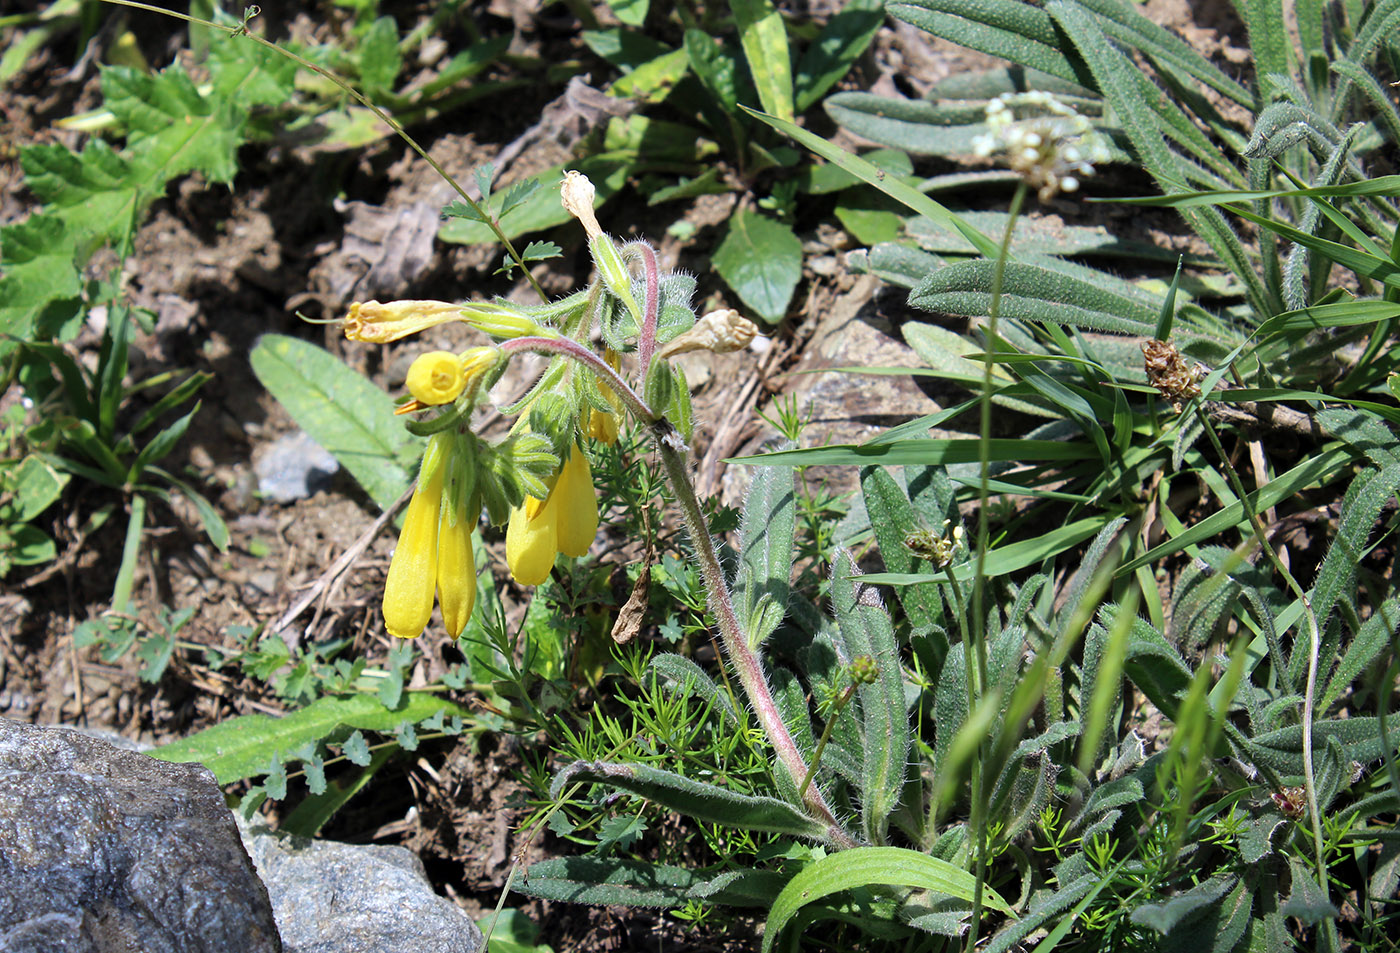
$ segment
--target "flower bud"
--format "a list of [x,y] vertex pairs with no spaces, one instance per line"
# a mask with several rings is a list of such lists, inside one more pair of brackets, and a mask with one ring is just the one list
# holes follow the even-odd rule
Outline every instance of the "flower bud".
[[579,220],[590,240],[602,233],[594,212],[595,189],[587,176],[575,170],[568,170],[561,184],[561,201],[567,212]]
[[490,303],[478,303],[467,306],[463,309],[463,319],[472,327],[495,338],[510,339],[526,336],[553,336],[554,332],[550,329],[539,324],[512,306]]

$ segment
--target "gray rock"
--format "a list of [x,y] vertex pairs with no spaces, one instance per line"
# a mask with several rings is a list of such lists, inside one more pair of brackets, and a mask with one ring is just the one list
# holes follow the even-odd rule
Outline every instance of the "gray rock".
[[242,847],[222,793],[211,774],[200,765],[165,763],[69,730],[26,725],[0,718],[0,948],[9,953],[276,953],[281,950],[267,893]]
[[316,491],[329,487],[333,476],[339,469],[339,462],[305,432],[300,430],[284,434],[259,454],[254,464],[259,490],[267,498],[278,503],[289,503],[309,496]]
[[469,916],[446,899],[433,892],[419,857],[402,847],[355,845],[276,834],[259,827],[243,827],[244,842],[268,889],[286,953],[477,953],[482,947],[482,935]]

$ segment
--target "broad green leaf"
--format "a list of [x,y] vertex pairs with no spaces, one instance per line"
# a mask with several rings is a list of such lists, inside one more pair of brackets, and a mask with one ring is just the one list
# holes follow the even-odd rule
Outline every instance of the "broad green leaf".
[[745,829],[776,832],[823,841],[827,833],[826,827],[785,802],[770,797],[742,794],[734,790],[696,781],[675,773],[641,764],[576,761],[559,771],[551,785],[550,797],[557,797],[566,785],[581,782],[593,782],[628,791],[694,819]]
[[[595,208],[599,208],[623,187],[631,170],[631,159],[627,157],[596,156],[549,168],[537,176],[540,186],[528,199],[501,217],[500,224],[507,237],[511,238],[564,224],[573,220],[560,202],[559,187],[566,170],[577,170],[588,176],[595,188]],[[463,218],[454,218],[444,222],[437,235],[442,241],[460,244],[496,243],[496,236],[485,224]]]
[[121,67],[107,67],[102,74],[103,103],[127,129],[127,147],[134,175],[133,186],[142,193],[143,203],[159,196],[169,179],[197,169],[213,182],[230,183],[237,170],[236,151],[242,141],[247,112],[240,100],[241,86],[252,83],[254,74],[248,73],[240,84],[224,90],[220,97],[203,96],[178,63],[152,75]]
[[403,460],[416,442],[393,414],[393,402],[383,391],[323,349],[294,338],[278,335],[263,335],[255,345],[249,359],[259,380],[312,438],[340,461],[382,510],[393,504],[413,479]]
[[[923,853],[903,848],[875,846],[854,848],[832,854],[805,867],[787,884],[774,902],[765,927],[761,950],[766,953],[771,950],[781,931],[803,907],[839,891],[871,886],[913,887],[971,902],[974,893],[975,877],[961,868]],[[982,898],[986,907],[1014,916],[1011,906],[993,890],[984,887]]]
[[649,0],[607,0],[608,6],[622,23],[639,28],[644,24],[649,8]]
[[771,325],[781,322],[801,275],[802,259],[801,243],[790,227],[758,213],[741,209],[730,220],[725,238],[712,257],[714,267],[745,304]]
[[285,753],[284,761],[296,760],[293,752],[307,744],[322,741],[343,728],[392,732],[402,723],[421,721],[440,711],[463,716],[467,712],[455,703],[426,692],[409,692],[398,709],[389,710],[374,696],[363,694],[344,697],[324,697],[304,708],[281,717],[253,713],[228,719],[189,737],[160,747],[150,752],[152,757],[171,762],[198,761],[210,769],[221,785],[266,773],[270,757],[279,752]]
[[69,481],[68,475],[59,471],[38,455],[31,454],[26,456],[14,470],[3,482],[4,489],[12,496],[7,502],[6,523],[25,523],[30,522],[56,501]]
[[884,19],[882,0],[848,0],[841,11],[831,18],[799,59],[793,80],[796,112],[801,113],[818,101],[837,82],[843,77],[871,43]]
[[[24,222],[0,228],[0,333],[22,339],[30,337],[40,317],[53,301],[76,300],[81,290],[80,276],[75,265],[75,236],[71,234],[61,217],[48,214],[34,214]],[[0,355],[7,354],[14,346],[12,342],[0,340]]]
[[374,21],[362,39],[358,51],[358,65],[361,82],[366,90],[384,92],[391,91],[403,63],[399,48],[398,28],[394,17],[382,16]]
[[789,121],[795,120],[791,58],[785,25],[781,15],[770,0],[729,0],[744,52],[763,110]]

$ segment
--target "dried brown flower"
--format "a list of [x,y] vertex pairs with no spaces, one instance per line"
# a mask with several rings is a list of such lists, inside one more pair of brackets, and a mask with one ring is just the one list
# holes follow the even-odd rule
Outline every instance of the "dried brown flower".
[[1175,409],[1180,412],[1182,401],[1199,397],[1202,393],[1199,383],[1202,376],[1198,368],[1188,365],[1174,344],[1158,340],[1150,340],[1142,344],[1145,360],[1145,368],[1148,382],[1164,396],[1172,401]]

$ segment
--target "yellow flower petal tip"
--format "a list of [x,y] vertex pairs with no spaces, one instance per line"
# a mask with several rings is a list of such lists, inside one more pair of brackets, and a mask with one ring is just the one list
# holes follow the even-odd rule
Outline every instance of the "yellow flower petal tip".
[[406,387],[415,400],[424,405],[438,405],[448,403],[456,399],[465,388],[466,382],[461,359],[455,354],[445,351],[434,351],[421,354],[414,361],[407,374]]
[[521,585],[539,585],[546,580],[559,552],[575,558],[587,554],[596,535],[599,519],[588,460],[582,448],[576,447],[560,471],[548,498],[542,502],[529,496],[511,514],[507,530],[506,550],[507,562],[513,578]]

